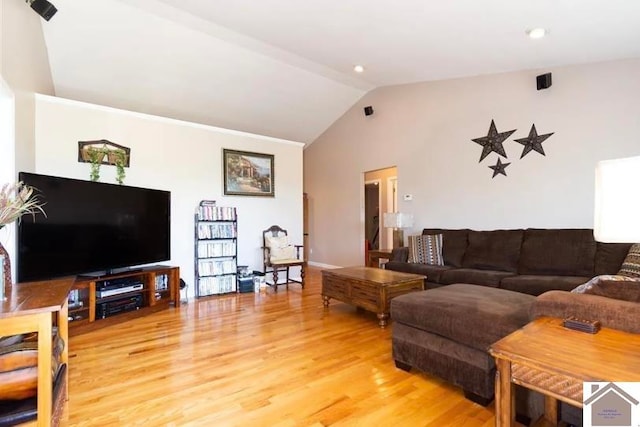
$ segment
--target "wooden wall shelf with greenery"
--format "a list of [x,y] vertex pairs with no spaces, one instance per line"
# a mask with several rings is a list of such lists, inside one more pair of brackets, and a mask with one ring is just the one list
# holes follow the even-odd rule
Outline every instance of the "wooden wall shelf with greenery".
[[93,181],[98,181],[100,176],[100,165],[111,165],[116,166],[116,181],[122,185],[126,175],[124,168],[130,166],[130,148],[102,139],[103,140],[85,141],[78,141],[78,162],[91,163],[90,179]]

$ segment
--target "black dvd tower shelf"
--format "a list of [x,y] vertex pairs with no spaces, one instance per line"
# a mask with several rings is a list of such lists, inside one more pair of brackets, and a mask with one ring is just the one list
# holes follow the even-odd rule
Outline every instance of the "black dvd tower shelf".
[[199,203],[195,217],[195,296],[200,297],[237,292],[237,223],[236,208],[230,207],[217,207],[215,201],[204,200]]

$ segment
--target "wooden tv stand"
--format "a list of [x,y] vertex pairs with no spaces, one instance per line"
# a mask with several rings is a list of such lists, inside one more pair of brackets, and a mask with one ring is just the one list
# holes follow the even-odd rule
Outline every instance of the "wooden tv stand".
[[[178,267],[162,266],[152,266],[122,273],[93,278],[83,277],[76,278],[69,297],[69,329],[71,336],[138,317],[142,315],[166,309],[171,305],[178,307],[180,303],[179,283],[180,275]],[[142,284],[142,288],[101,298],[99,291],[100,285],[108,281],[112,283],[118,280],[131,280]],[[115,302],[127,304],[134,300],[138,301],[139,308],[126,310],[110,315],[104,315],[104,311],[97,306]]]

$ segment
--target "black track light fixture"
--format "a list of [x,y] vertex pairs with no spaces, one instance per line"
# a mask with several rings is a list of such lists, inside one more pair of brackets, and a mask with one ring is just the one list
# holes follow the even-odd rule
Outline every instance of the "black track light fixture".
[[25,0],[35,12],[39,14],[42,18],[48,21],[56,14],[57,10],[55,6],[46,0]]

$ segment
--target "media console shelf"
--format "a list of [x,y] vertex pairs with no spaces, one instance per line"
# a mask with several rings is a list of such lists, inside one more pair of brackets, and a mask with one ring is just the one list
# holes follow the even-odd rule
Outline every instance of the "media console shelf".
[[131,319],[146,314],[165,309],[172,305],[177,308],[180,304],[179,283],[180,272],[178,267],[163,266],[154,266],[123,273],[93,278],[77,277],[69,295],[69,328],[72,335]]

